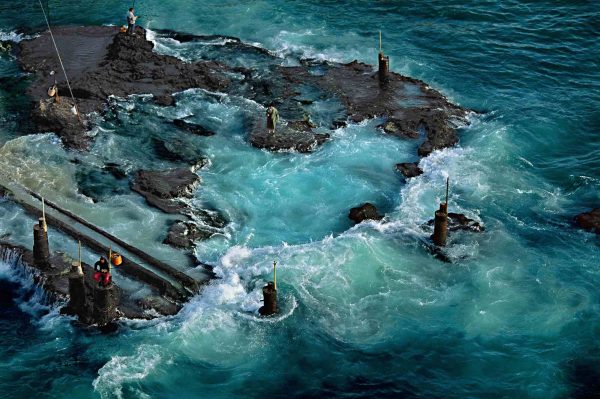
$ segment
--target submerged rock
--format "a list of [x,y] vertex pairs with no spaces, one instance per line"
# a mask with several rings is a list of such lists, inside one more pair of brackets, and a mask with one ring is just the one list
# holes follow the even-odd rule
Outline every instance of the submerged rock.
[[161,171],[157,171],[141,170],[136,173],[131,188],[144,197],[149,204],[156,207],[166,213],[180,213],[188,208],[186,205],[177,200],[177,198],[190,198],[194,190],[201,180],[198,176],[186,168],[180,168]]
[[589,231],[593,231],[597,234],[600,234],[600,208],[596,208],[589,212],[583,213],[575,217],[576,223],[582,228]]
[[356,223],[360,223],[365,220],[380,220],[384,217],[378,213],[377,208],[373,204],[369,203],[365,203],[358,207],[352,208],[349,213],[349,218]]
[[409,178],[416,177],[422,174],[423,170],[419,167],[417,162],[412,162],[414,163],[400,163],[396,164],[396,170],[400,172],[404,177]]
[[127,194],[129,191],[128,184],[125,178],[127,175],[114,164],[109,164],[101,169],[92,165],[81,165],[77,169],[75,175],[79,192],[83,195],[93,200],[94,203],[116,195]]
[[201,154],[200,154],[191,146],[185,141],[176,139],[167,141],[157,138],[152,138],[151,141],[153,150],[157,156],[161,159],[176,163],[185,163],[193,166],[194,170],[201,168],[208,162],[206,158]]
[[172,121],[174,125],[182,129],[184,129],[193,134],[201,136],[206,136],[206,137],[215,135],[216,133],[200,125],[188,122],[183,119],[176,119]]

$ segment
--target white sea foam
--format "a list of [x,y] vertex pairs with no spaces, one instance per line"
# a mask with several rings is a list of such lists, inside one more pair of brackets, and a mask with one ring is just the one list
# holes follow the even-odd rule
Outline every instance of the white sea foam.
[[3,41],[20,42],[24,40],[28,40],[36,37],[37,36],[24,35],[24,34],[13,31],[8,32],[0,30],[0,41]]
[[113,398],[111,397],[123,398],[123,389],[125,384],[138,382],[143,380],[162,362],[167,360],[160,356],[161,348],[156,345],[141,345],[137,350],[135,354],[128,356],[113,356],[98,372],[98,376],[93,382],[93,386],[96,392],[98,392],[102,398]]

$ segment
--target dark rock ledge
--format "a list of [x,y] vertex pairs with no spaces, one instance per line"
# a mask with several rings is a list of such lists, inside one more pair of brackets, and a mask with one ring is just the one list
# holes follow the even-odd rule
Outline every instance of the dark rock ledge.
[[595,232],[596,234],[600,234],[600,208],[596,208],[589,212],[583,213],[575,217],[575,221],[578,226],[586,230]]
[[[145,32],[141,27],[137,28],[137,37],[119,33],[117,27],[58,27],[53,29],[57,43],[64,52],[63,57],[75,98],[83,118],[81,123],[71,111],[72,102],[47,31],[35,39],[23,41],[19,45],[18,59],[22,69],[34,75],[27,92],[32,101],[32,118],[36,131],[54,131],[68,148],[86,149],[91,139],[85,133],[87,129],[85,114],[95,111],[101,111],[110,95],[125,97],[132,94],[153,94],[158,102],[167,105],[172,105],[170,94],[192,88],[201,88],[213,91],[222,91],[231,83],[223,72],[228,70],[227,66],[213,61],[186,63],[174,57],[158,54],[153,51],[153,44],[145,38]],[[61,104],[47,100],[47,91],[53,80],[50,71],[57,71]]]

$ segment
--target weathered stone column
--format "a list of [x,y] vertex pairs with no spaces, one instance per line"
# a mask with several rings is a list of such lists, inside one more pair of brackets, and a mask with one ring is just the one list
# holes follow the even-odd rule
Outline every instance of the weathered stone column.
[[435,212],[434,227],[434,232],[432,236],[433,241],[436,246],[445,246],[446,244],[448,227],[448,223],[447,204],[441,204],[439,210]]
[[378,65],[379,69],[378,70],[379,80],[384,81],[388,79],[390,65],[389,64],[389,57],[386,57],[383,52],[380,52],[378,58]]
[[119,303],[119,296],[117,288],[112,282],[107,287],[97,286],[94,289],[93,318],[93,322],[101,327],[110,323],[116,319],[117,315],[117,307]]
[[67,306],[67,310],[69,314],[75,315],[81,318],[86,316],[86,292],[84,278],[84,274],[80,265],[79,262],[73,262],[71,271],[68,276],[69,282],[69,302]]
[[50,253],[48,239],[48,235],[45,226],[44,220],[41,217],[38,224],[33,226],[33,248],[34,262],[35,266],[42,268],[50,267]]
[[264,305],[259,309],[259,313],[263,316],[267,316],[272,315],[278,312],[277,295],[277,291],[274,282],[268,282],[266,286],[262,288],[263,290]]

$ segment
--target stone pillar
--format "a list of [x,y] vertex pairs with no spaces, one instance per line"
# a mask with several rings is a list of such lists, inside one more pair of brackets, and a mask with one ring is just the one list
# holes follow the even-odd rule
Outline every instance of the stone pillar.
[[278,312],[277,297],[277,291],[274,282],[268,282],[266,286],[263,289],[264,305],[259,309],[259,313],[263,316],[269,316],[274,314]]
[[384,81],[388,79],[389,69],[389,57],[386,57],[383,52],[380,52],[378,58],[378,64],[379,68],[378,70],[379,80]]
[[79,262],[73,262],[71,271],[68,276],[69,282],[69,302],[67,306],[69,314],[75,315],[81,318],[85,316],[86,312],[86,292],[84,278],[84,274],[80,265]]
[[94,289],[93,318],[93,323],[97,324],[100,327],[105,326],[115,320],[117,316],[117,308],[119,301],[118,292],[116,287],[112,282],[107,286],[96,286]]
[[439,210],[435,212],[434,227],[434,232],[432,236],[433,241],[436,246],[445,246],[447,237],[448,227],[448,213],[443,209],[447,209],[447,205],[443,208],[444,204],[442,204]]
[[36,267],[45,268],[50,267],[50,253],[48,239],[48,235],[45,226],[44,220],[41,217],[38,224],[33,226],[33,239],[34,237],[33,247],[34,263]]

